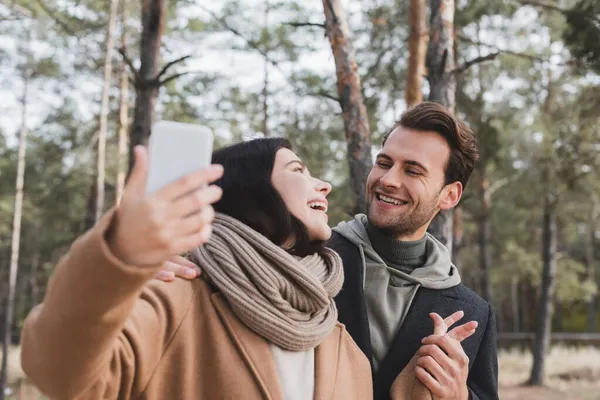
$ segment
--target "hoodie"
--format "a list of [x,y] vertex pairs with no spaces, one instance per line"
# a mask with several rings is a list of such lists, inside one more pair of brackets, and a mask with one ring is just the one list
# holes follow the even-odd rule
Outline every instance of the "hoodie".
[[[371,240],[378,240],[373,227],[369,225],[366,215],[358,213],[352,221],[340,223],[334,230],[356,245],[360,251],[365,278],[363,286],[367,309],[373,357],[373,367],[376,372],[386,355],[406,315],[417,292],[420,287],[437,290],[449,288],[458,285],[461,281],[457,268],[451,263],[449,249],[427,232],[423,240],[424,255],[414,254],[421,258],[420,265],[412,265],[402,266],[402,260],[391,260],[387,254],[387,262],[374,248]],[[421,246],[418,242],[399,242],[395,245],[400,249],[416,249]]]

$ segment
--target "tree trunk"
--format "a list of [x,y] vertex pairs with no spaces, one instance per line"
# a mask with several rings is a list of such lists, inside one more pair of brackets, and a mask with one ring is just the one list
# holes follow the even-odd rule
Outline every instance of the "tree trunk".
[[554,287],[554,281],[556,269],[557,230],[556,223],[556,203],[549,192],[544,198],[543,209],[543,224],[542,255],[543,267],[542,272],[541,291],[536,330],[536,335],[533,352],[533,365],[529,382],[530,385],[543,385],[544,381],[544,369],[545,357],[549,349],[551,332],[551,325],[553,309]]
[[485,167],[480,168],[479,189],[479,194],[481,205],[481,212],[479,220],[479,253],[480,273],[481,295],[486,301],[491,302],[492,297],[491,290],[490,272],[491,264],[490,242],[491,236],[491,217],[490,212],[491,204],[491,197],[489,191],[489,183],[485,173]]
[[462,218],[463,210],[460,205],[455,208],[453,221],[452,232],[453,241],[452,242],[452,251],[451,255],[453,264],[460,270],[461,266],[460,259],[460,251],[463,245],[464,230],[463,229]]
[[151,132],[151,127],[154,117],[154,108],[159,86],[157,74],[161,39],[165,20],[166,8],[166,0],[142,0],[142,29],[140,55],[141,64],[136,81],[136,97],[133,122],[130,139],[129,160],[129,171],[133,167],[134,157],[133,148],[138,145],[146,145]]
[[15,294],[19,256],[24,185],[25,165],[26,148],[27,144],[27,129],[26,120],[27,116],[28,88],[32,72],[31,57],[29,47],[26,51],[27,60],[23,69],[23,90],[21,102],[22,107],[21,120],[21,125],[19,137],[18,159],[16,183],[11,250],[9,273],[8,298],[6,304],[2,364],[0,375],[0,400],[4,400],[4,391],[7,385],[7,372],[9,351],[10,347],[15,299]]
[[[269,113],[268,106],[268,96],[269,74],[269,64],[268,55],[269,51],[268,46],[265,50],[264,71],[264,78],[262,95],[263,105],[262,103],[263,113],[263,133],[265,137],[269,137],[268,122]],[[264,25],[264,29],[267,30],[269,26],[269,17],[270,5],[268,0],[266,0],[265,3]]]
[[[429,32],[429,43],[426,58],[427,74],[430,87],[429,100],[438,102],[445,106],[450,112],[454,112],[455,105],[456,87],[454,50],[454,18],[455,4],[454,0],[430,0],[430,8],[431,12]],[[439,212],[430,225],[429,232],[451,250],[453,249],[453,210]]]
[[109,109],[109,92],[112,81],[113,38],[116,24],[116,19],[118,4],[118,0],[111,0],[110,5],[108,27],[106,39],[106,51],[104,67],[104,80],[103,84],[100,117],[97,158],[96,204],[95,217],[96,222],[99,220],[104,210],[105,184],[105,170],[107,129]]
[[370,134],[367,114],[362,95],[360,78],[351,39],[346,15],[339,0],[323,0],[325,16],[326,34],[330,42],[336,66],[337,90],[343,113],[344,126],[347,144],[348,158],[350,173],[354,195],[356,200],[354,209],[354,213],[365,213],[367,208],[367,201],[365,187],[366,180],[372,164]]
[[[127,66],[125,62],[121,60],[120,67],[120,92],[119,109],[118,152],[118,162],[116,186],[116,204],[119,204],[124,191],[127,169],[128,134],[129,122],[129,82]],[[123,6],[121,13],[122,17],[121,47],[125,52],[126,48],[126,37],[125,10]]]
[[419,103],[423,101],[422,85],[423,77],[425,74],[425,61],[428,37],[425,10],[425,0],[410,0],[409,23],[410,34],[409,39],[409,50],[408,69],[405,93],[405,99],[408,107]]
[[[596,270],[595,247],[595,222],[599,212],[598,204],[595,201],[591,210],[589,222],[585,240],[586,254],[586,259],[588,279],[592,282],[596,283]],[[588,303],[588,332],[596,332],[596,309],[597,295],[593,294]]]
[[511,302],[512,324],[512,332],[520,332],[521,329],[520,324],[520,317],[519,294],[519,281],[517,277],[513,276],[511,280]]

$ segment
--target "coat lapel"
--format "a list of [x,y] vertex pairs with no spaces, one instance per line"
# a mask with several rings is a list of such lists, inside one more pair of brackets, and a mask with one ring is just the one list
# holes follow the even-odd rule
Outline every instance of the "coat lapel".
[[347,331],[372,364],[372,351],[368,317],[363,287],[364,275],[364,267],[363,262],[359,248],[341,235],[334,231],[332,236],[327,246],[337,252],[342,259],[344,270],[344,283],[342,289],[335,299],[336,305],[338,309],[338,321],[345,325]]
[[333,331],[326,338],[315,350],[315,388],[314,399],[317,400],[329,399],[333,398],[337,373],[338,373],[339,355],[339,349],[341,342],[342,328],[337,324]]
[[234,314],[221,293],[212,293],[211,300],[213,304],[241,355],[255,379],[265,399],[272,400],[282,400],[282,394],[274,360],[269,345],[264,339],[253,332],[242,323]]

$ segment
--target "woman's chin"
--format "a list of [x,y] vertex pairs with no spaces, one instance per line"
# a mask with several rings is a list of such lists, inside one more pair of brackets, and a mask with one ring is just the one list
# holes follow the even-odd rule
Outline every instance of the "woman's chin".
[[309,234],[311,241],[325,241],[329,240],[332,234],[332,232],[331,228],[327,225],[323,226],[321,226],[310,229]]

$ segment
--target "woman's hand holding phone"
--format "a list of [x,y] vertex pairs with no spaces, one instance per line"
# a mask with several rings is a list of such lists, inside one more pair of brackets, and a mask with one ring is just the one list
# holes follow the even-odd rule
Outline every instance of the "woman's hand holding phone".
[[214,218],[214,211],[211,205],[221,199],[222,191],[218,186],[209,185],[220,178],[223,173],[222,166],[214,165],[188,174],[150,194],[145,194],[148,176],[148,151],[143,147],[138,145],[135,149],[135,163],[118,209],[115,214],[111,227],[107,233],[107,242],[114,255],[127,264],[141,266],[157,266],[177,255],[207,242],[211,233],[211,223]]

